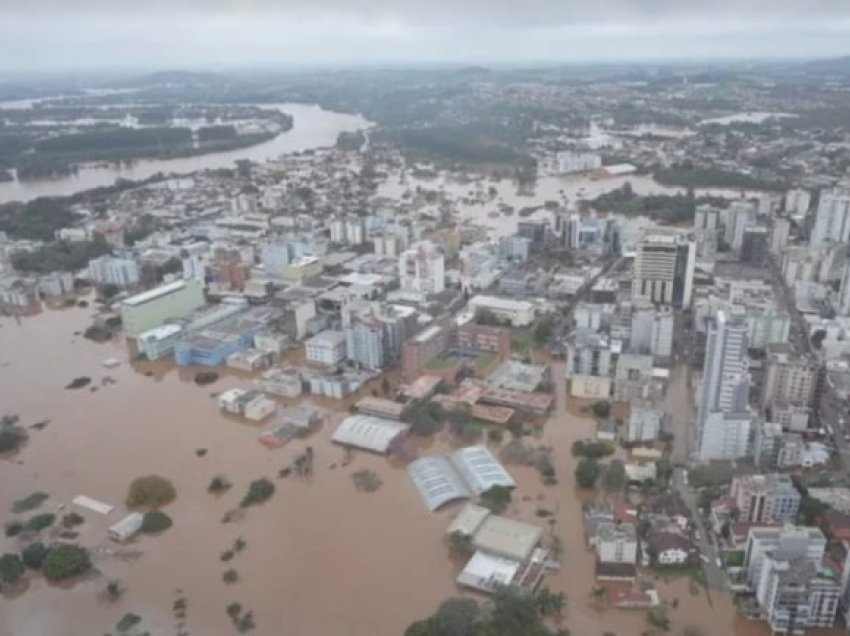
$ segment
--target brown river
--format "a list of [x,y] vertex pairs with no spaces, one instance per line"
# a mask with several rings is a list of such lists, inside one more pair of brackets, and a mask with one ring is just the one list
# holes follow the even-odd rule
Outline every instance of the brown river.
[[[194,371],[163,364],[131,365],[123,342],[96,344],[73,334],[86,329],[94,309],[49,310],[21,321],[0,317],[0,411],[19,415],[24,426],[49,419],[43,430],[30,430],[30,441],[16,456],[0,458],[0,521],[9,521],[11,501],[39,490],[51,495],[42,510],[56,512],[81,493],[117,506],[108,518],[86,510],[77,541],[95,551],[97,573],[68,587],[53,586],[32,575],[27,590],[0,599],[0,636],[91,636],[110,632],[126,611],[138,614],[152,635],[177,634],[171,603],[182,593],[188,602],[185,628],[194,636],[236,633],[224,608],[235,600],[254,613],[257,635],[316,636],[344,634],[355,636],[399,636],[413,620],[429,614],[448,596],[468,594],[453,583],[460,565],[450,559],[444,531],[458,506],[429,514],[408,478],[402,462],[359,452],[343,467],[344,451],[330,443],[329,435],[349,404],[337,405],[333,420],[311,437],[277,449],[264,448],[256,438],[263,425],[241,423],[220,413],[211,394],[230,387],[250,385],[250,377],[223,374],[216,384],[200,388],[192,382]],[[556,409],[537,441],[553,447],[560,484],[545,487],[534,469],[508,466],[519,485],[507,515],[543,524],[534,512],[541,507],[555,511],[553,531],[564,542],[563,570],[547,576],[546,584],[570,599],[565,624],[577,635],[636,635],[648,630],[645,612],[598,607],[589,595],[593,586],[593,555],[584,546],[579,502],[593,496],[574,491],[572,441],[592,434],[593,421],[567,411],[565,391],[558,391]],[[178,498],[165,508],[175,525],[159,536],[142,536],[121,549],[106,538],[106,528],[121,517],[127,486],[134,477],[158,472],[174,481]],[[698,625],[705,634],[748,636],[766,633],[763,626],[736,618],[730,597],[719,593],[691,595],[686,579],[658,584],[662,598],[679,603],[670,612],[674,633],[684,625]],[[278,486],[270,501],[247,510],[243,519],[223,524],[222,515],[237,506],[249,482],[265,475]],[[276,477],[308,444],[315,449],[314,475],[308,479]],[[384,480],[381,489],[369,494],[355,489],[350,474],[368,467]],[[99,595],[109,579],[120,579],[127,592],[117,603],[106,603]],[[234,488],[220,496],[208,494],[206,488],[215,474],[226,474]],[[421,444],[414,452],[439,452],[452,447],[446,433]],[[218,556],[241,536],[248,546],[225,565]],[[90,376],[96,389],[65,390],[64,386],[76,376]],[[241,576],[236,584],[224,584],[221,573],[232,566]],[[0,552],[20,549],[17,539],[1,538]],[[102,362],[111,356],[121,359],[121,366],[107,370]],[[555,364],[556,385],[563,387],[563,366]]]

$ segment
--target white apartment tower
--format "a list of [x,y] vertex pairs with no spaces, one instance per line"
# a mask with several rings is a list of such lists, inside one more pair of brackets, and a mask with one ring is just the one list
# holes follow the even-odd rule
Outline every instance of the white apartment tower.
[[401,253],[399,260],[399,273],[401,289],[426,294],[434,294],[442,292],[445,288],[444,255],[436,245],[429,241],[420,241]]
[[735,459],[731,455],[742,456],[746,454],[750,428],[752,423],[748,410],[749,377],[747,355],[747,323],[743,314],[731,314],[721,309],[713,320],[709,318],[706,353],[697,420],[699,439],[698,455],[701,460],[718,459]]
[[840,243],[847,242],[850,237],[850,187],[845,186],[822,192],[820,197],[810,238],[810,247],[819,248],[829,243]]
[[850,260],[845,264],[840,286],[836,310],[839,315],[846,316],[850,316]]
[[637,244],[632,285],[632,294],[635,299],[643,299],[657,304],[670,305],[679,308],[687,307],[691,305],[695,260],[695,244],[686,234],[676,231],[655,229],[646,233]]
[[778,256],[787,245],[790,231],[790,223],[788,219],[782,218],[776,218],[773,223],[770,241],[770,253]]
[[791,215],[804,216],[808,213],[811,201],[811,196],[808,191],[801,189],[792,189],[787,192],[785,198],[785,211]]

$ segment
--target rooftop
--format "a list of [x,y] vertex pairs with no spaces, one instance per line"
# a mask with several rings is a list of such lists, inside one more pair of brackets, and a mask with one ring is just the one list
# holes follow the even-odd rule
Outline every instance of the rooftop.
[[392,443],[409,429],[409,425],[390,420],[363,415],[353,415],[345,418],[336,429],[332,436],[332,440],[337,443],[348,445],[380,453],[387,453]]
[[170,283],[165,284],[130,297],[125,300],[121,303],[125,305],[136,306],[176,292],[186,287],[186,281],[182,280],[178,280]]
[[501,556],[522,561],[527,560],[539,542],[543,534],[543,528],[497,515],[490,515],[482,523],[472,539],[476,548]]
[[496,309],[501,309],[507,311],[531,311],[534,307],[533,302],[521,300],[516,300],[500,297],[485,295],[477,295],[468,302],[473,305],[479,304]]

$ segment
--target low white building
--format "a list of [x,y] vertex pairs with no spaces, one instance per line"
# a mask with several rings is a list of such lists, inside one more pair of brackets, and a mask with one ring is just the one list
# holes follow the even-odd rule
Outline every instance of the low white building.
[[306,341],[306,360],[328,366],[332,366],[340,362],[345,358],[346,352],[346,337],[343,331],[328,330],[320,333]]
[[110,539],[120,542],[127,541],[140,532],[143,524],[144,518],[143,514],[136,512],[132,512],[117,523],[111,526],[108,530],[108,535]]
[[506,322],[515,327],[529,326],[535,320],[535,310],[533,302],[483,295],[477,295],[470,299],[468,305],[469,310],[474,314],[480,311],[488,311],[493,313],[498,319]]
[[624,563],[635,564],[637,559],[637,537],[635,526],[630,523],[600,523],[597,527],[596,540],[595,544],[598,560],[602,563]]
[[637,442],[652,441],[658,438],[661,431],[664,414],[660,409],[656,409],[645,406],[632,405],[628,425],[627,441],[632,442]]

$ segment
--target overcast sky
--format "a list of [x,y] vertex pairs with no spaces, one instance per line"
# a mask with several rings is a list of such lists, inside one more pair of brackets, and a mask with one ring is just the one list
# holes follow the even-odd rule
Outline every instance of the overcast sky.
[[107,68],[215,68],[257,66],[325,66],[425,62],[489,63],[576,62],[601,60],[772,57],[819,57],[850,54],[850,0],[0,0],[0,68],[7,70],[49,70]]

